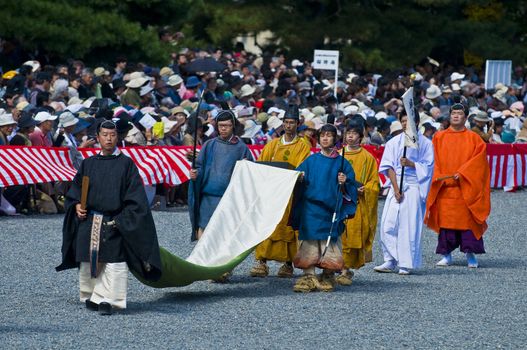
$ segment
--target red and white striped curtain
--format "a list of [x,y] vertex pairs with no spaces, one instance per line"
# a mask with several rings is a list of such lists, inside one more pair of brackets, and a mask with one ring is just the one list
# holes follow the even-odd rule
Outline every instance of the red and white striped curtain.
[[[22,146],[5,146],[0,148],[0,187],[59,181],[71,181],[76,172],[72,165],[67,148],[26,147]],[[191,147],[178,146],[174,147],[133,147],[121,148],[122,152],[134,161],[145,184],[153,184],[164,183],[170,186],[174,186],[188,181],[191,164],[186,157],[187,153],[192,151]],[[521,186],[527,186],[527,144],[506,144],[504,145],[488,145],[487,152],[491,176],[491,188],[502,188],[509,191]],[[383,148],[378,148],[371,146],[364,147],[380,162],[382,156]],[[264,146],[249,146],[254,158],[257,159]],[[80,149],[81,154],[85,157],[93,156],[99,151],[95,149]],[[385,182],[384,176],[380,176],[381,184]],[[311,152],[317,152],[314,148]]]
[[4,187],[16,185],[23,185],[49,182],[60,181],[71,181],[76,173],[71,161],[68,148],[27,147],[23,146],[2,146],[0,149],[0,187]]

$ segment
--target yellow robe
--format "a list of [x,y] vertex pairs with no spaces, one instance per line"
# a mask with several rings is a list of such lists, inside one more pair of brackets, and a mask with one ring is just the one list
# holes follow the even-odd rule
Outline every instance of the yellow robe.
[[347,268],[359,269],[367,262],[372,262],[372,249],[377,223],[377,212],[379,188],[379,180],[377,163],[374,157],[366,150],[362,148],[355,150],[346,149],[345,157],[351,164],[354,170],[357,181],[364,185],[365,189],[364,193],[359,195],[356,213],[354,218],[347,220],[346,229],[342,235],[343,256],[346,269]]
[[[292,198],[290,201],[282,219],[270,237],[257,246],[255,253],[256,260],[273,260],[283,262],[291,262],[296,254],[297,250],[297,241],[298,233],[291,227],[287,225],[289,219],[292,203]],[[266,145],[259,157],[257,161],[280,162],[286,162],[295,168],[299,166],[310,154],[310,148],[304,140],[296,137],[291,144],[284,145],[281,138],[276,138]]]

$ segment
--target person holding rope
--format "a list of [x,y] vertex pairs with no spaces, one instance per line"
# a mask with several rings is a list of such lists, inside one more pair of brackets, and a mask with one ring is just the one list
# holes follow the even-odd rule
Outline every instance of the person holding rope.
[[[355,182],[355,174],[349,162],[345,161],[335,148],[337,137],[337,129],[332,124],[326,124],[320,129],[319,140],[321,151],[308,157],[297,169],[303,173],[301,180],[303,190],[294,208],[293,227],[299,230],[299,247],[293,262],[295,267],[303,269],[304,275],[297,280],[293,288],[294,292],[334,291],[335,282],[334,273],[344,268],[344,262],[342,257],[340,236],[344,229],[346,219],[355,215],[357,200],[357,190]],[[324,271],[317,279],[315,271],[316,266]]]

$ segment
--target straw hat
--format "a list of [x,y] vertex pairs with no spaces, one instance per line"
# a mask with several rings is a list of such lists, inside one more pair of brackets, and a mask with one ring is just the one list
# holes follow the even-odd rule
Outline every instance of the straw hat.
[[241,97],[245,97],[253,95],[256,90],[255,88],[248,84],[246,84],[242,86],[240,90],[240,95]]
[[13,118],[12,114],[6,113],[4,109],[0,110],[0,126],[14,125],[18,124],[17,123]]
[[390,128],[390,134],[392,134],[398,131],[402,131],[403,129],[402,125],[400,121],[395,121],[391,123]]
[[78,123],[79,120],[71,113],[72,112],[67,111],[61,114],[59,118],[59,127],[67,127],[72,126]]

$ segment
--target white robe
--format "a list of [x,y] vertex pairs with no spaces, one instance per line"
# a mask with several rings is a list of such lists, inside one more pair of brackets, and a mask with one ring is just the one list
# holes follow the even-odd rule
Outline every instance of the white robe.
[[[421,236],[426,206],[426,201],[431,182],[434,164],[433,146],[430,140],[419,133],[419,149],[407,148],[406,158],[415,163],[415,168],[405,167],[403,186],[404,199],[401,203],[397,203],[391,186],[385,203],[380,224],[380,244],[384,257],[384,261],[394,261],[399,267],[413,269],[420,267],[421,263]],[[403,156],[404,142],[404,133],[393,138],[387,142],[379,168],[379,172],[387,176],[390,168],[394,170],[399,184],[402,167],[399,160]]]

